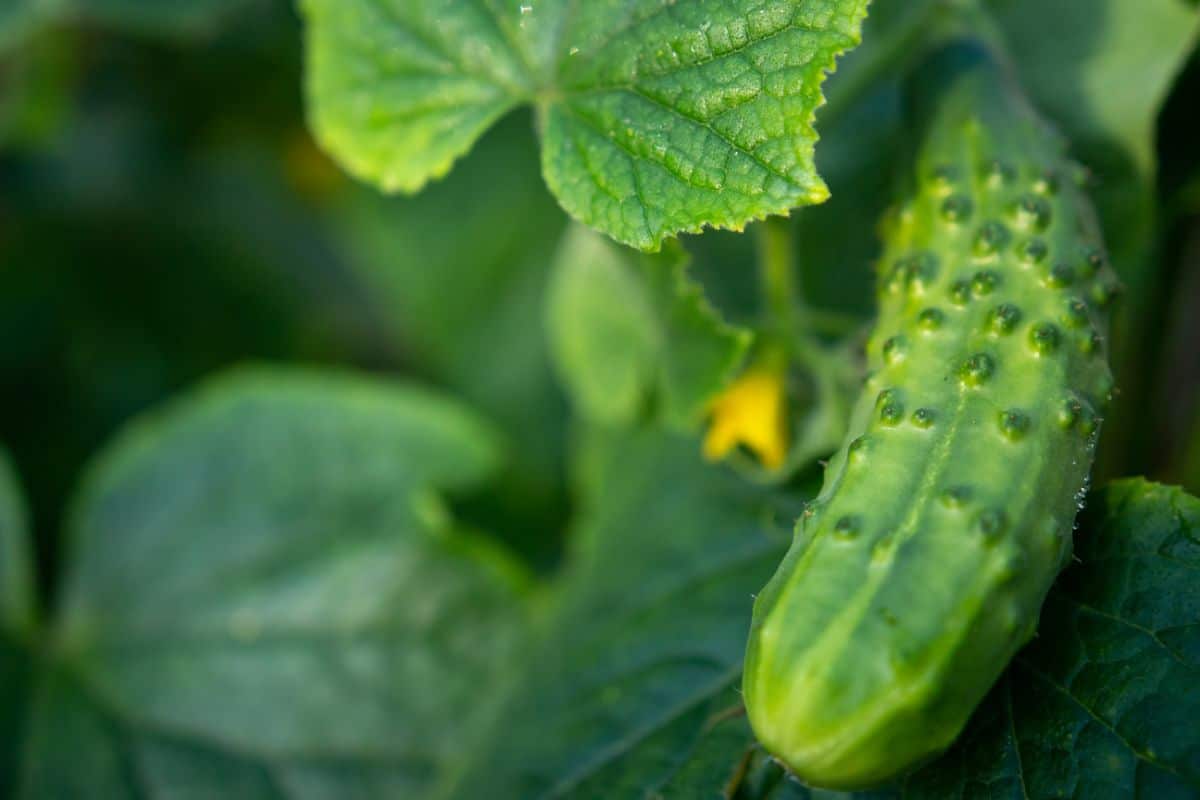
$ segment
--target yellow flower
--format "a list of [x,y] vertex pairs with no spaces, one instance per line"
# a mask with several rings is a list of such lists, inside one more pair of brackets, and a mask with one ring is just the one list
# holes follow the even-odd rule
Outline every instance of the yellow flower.
[[783,465],[786,456],[787,444],[784,381],[780,371],[759,366],[752,368],[741,376],[713,401],[709,428],[703,444],[704,456],[710,460],[719,460],[740,444],[756,455],[763,466],[773,470]]

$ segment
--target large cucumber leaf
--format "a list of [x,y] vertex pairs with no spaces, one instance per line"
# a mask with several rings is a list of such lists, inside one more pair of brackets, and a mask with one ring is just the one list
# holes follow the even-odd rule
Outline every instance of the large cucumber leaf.
[[820,85],[838,55],[856,45],[867,0],[534,0],[509,3],[487,0],[303,0],[308,27],[310,116],[319,139],[351,172],[390,191],[416,192],[429,180],[443,175],[497,119],[522,103],[536,106],[543,135],[542,170],[551,189],[571,215],[627,244],[655,250],[665,236],[710,226],[740,229],[747,221],[823,200],[828,192],[813,167],[814,112],[822,100]]
[[72,558],[49,654],[41,665],[21,767],[21,797],[103,796],[348,797],[411,796],[423,792],[456,750],[474,710],[486,703],[488,680],[521,640],[524,602],[519,571],[500,553],[455,525],[435,492],[462,489],[487,478],[500,462],[494,432],[458,403],[416,387],[326,373],[257,369],[223,378],[130,429],[96,464],[73,513],[69,544]]
[[695,771],[724,768],[696,750],[709,724],[737,705],[736,692],[752,597],[782,556],[797,502],[743,482],[727,469],[703,464],[695,441],[660,432],[642,431],[607,435],[593,432],[582,448],[578,468],[582,518],[573,533],[574,555],[566,570],[554,613],[506,702],[497,711],[482,741],[465,749],[467,763],[446,794],[462,798],[645,797],[695,779]]

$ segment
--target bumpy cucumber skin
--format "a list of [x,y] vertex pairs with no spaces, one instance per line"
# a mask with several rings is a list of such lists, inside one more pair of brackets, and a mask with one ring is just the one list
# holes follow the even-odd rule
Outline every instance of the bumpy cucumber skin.
[[885,223],[878,324],[867,348],[871,375],[855,410],[847,440],[828,466],[822,491],[798,522],[795,541],[775,576],[756,600],[743,684],[748,717],[761,743],[806,783],[841,790],[882,784],[947,748],[1019,647],[1034,634],[1041,602],[1070,555],[1072,526],[1086,488],[1100,417],[1113,388],[1103,337],[1116,280],[1105,261],[1094,215],[1059,139],[1036,116],[989,58],[979,53],[938,96],[916,164],[913,186]]

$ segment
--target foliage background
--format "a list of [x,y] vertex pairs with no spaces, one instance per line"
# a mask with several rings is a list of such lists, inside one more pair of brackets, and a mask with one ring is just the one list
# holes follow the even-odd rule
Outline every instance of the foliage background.
[[[343,364],[381,372],[417,375],[465,394],[520,434],[534,473],[513,499],[475,498],[480,503],[507,502],[510,538],[543,568],[556,559],[566,506],[562,483],[566,408],[547,363],[540,327],[540,292],[564,219],[537,177],[531,120],[522,112],[507,118],[452,176],[415,198],[384,198],[348,179],[314,147],[304,121],[300,21],[286,0],[215,0],[176,6],[199,11],[145,13],[142,3],[96,3],[94,11],[50,14],[21,37],[9,22],[0,76],[0,327],[0,437],[11,451],[31,500],[42,577],[53,575],[60,513],[85,461],[123,422],[204,376],[245,360]],[[1200,490],[1200,420],[1196,414],[1200,369],[1193,309],[1200,296],[1200,156],[1193,145],[1199,133],[1200,59],[1193,55],[1164,102],[1155,143],[1161,269],[1139,302],[1156,309],[1138,338],[1147,355],[1121,385],[1145,390],[1140,409],[1125,406],[1120,415],[1138,421],[1138,434],[1113,473],[1150,475]],[[819,165],[834,189],[834,199],[800,215],[802,289],[811,305],[868,316],[875,241],[845,217],[868,218],[886,200],[890,162],[896,155],[896,84],[885,80],[835,128],[824,130]],[[716,232],[686,240],[709,296],[733,319],[753,318],[757,301],[752,237]],[[503,352],[505,370],[479,370],[480,355]]]
[[[286,0],[214,0],[150,4],[117,0],[60,0],[29,4],[8,0],[0,5],[0,436],[28,502],[40,605],[48,612],[63,574],[62,530],[88,460],[130,420],[206,377],[248,360],[354,368],[442,387],[482,412],[500,431],[503,468],[491,483],[449,487],[447,503],[460,526],[490,531],[534,574],[550,575],[561,563],[568,536],[620,522],[586,517],[588,493],[566,478],[582,437],[554,374],[543,326],[544,295],[565,217],[541,184],[531,118],[523,111],[505,118],[448,177],[414,198],[386,198],[350,180],[316,149],[305,125],[300,19]],[[1143,474],[1200,491],[1200,225],[1200,58],[1193,52],[1165,97],[1140,97],[1141,75],[1126,64],[1093,66],[1090,56],[1115,31],[1130,31],[1121,51],[1148,70],[1156,49],[1154,32],[1098,12],[1060,41],[1085,72],[1073,75],[1043,53],[1022,53],[1032,83],[1049,86],[1041,99],[1063,127],[1103,128],[1105,109],[1073,104],[1081,86],[1159,105],[1158,126],[1122,127],[1135,113],[1116,119],[1114,136],[1077,141],[1081,156],[1109,181],[1097,189],[1101,202],[1129,204],[1113,214],[1128,225],[1107,233],[1114,250],[1128,249],[1130,309],[1118,415],[1127,423],[1107,434],[1104,476]],[[876,240],[862,231],[885,203],[902,127],[899,80],[884,77],[867,93],[839,106],[839,87],[872,70],[867,46],[833,79],[818,163],[834,194],[830,202],[797,215],[801,283],[808,304],[867,320]],[[684,240],[710,299],[733,321],[758,316],[753,237],[717,232]],[[878,30],[918,25],[921,2],[899,7],[879,0]],[[1035,17],[1025,0],[997,0],[997,18],[1015,28]],[[809,469],[778,498],[752,500],[792,511],[816,472]],[[602,485],[606,474],[604,443],[585,448],[598,463],[573,467]],[[1131,4],[1104,3],[1115,15]],[[748,588],[764,577],[750,568]]]

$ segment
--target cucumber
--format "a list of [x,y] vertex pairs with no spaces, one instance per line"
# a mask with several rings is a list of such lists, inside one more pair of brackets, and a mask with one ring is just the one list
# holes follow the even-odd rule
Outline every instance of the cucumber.
[[755,604],[744,678],[744,696],[750,722],[763,746],[808,784],[842,790],[882,784],[947,748],[1019,647],[1033,635],[1044,595],[1070,556],[1072,527],[1086,490],[1100,419],[1114,388],[1104,342],[1108,307],[1118,286],[1105,258],[1096,219],[1061,140],[1037,117],[997,62],[981,45],[959,42],[939,54],[925,75],[945,76],[922,114],[926,126],[905,194],[884,222],[877,323],[868,346],[869,375],[842,448],[829,463],[821,493],[800,517],[791,550]]

